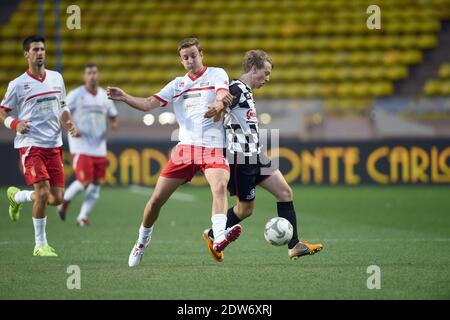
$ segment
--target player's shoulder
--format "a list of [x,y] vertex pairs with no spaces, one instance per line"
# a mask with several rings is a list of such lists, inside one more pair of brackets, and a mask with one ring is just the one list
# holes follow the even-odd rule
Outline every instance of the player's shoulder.
[[102,96],[107,96],[107,92],[105,88],[104,90],[104,88],[99,86],[98,88],[97,86],[97,94],[101,95]]
[[48,69],[45,69],[46,75],[46,77],[51,77],[62,78],[62,74],[57,71]]
[[15,78],[9,82],[9,87],[15,86],[24,82],[26,82],[28,77],[27,72],[25,72]]
[[101,99],[105,99],[112,102],[112,100],[108,99],[107,93],[106,89],[102,87],[98,87],[97,90],[97,94]]
[[226,71],[222,68],[218,67],[208,67],[207,69],[209,73],[214,73],[221,74],[225,73],[226,75]]
[[46,73],[46,77],[47,79],[51,79],[53,81],[59,81],[63,83],[64,82],[62,74],[57,71],[53,70],[46,69],[45,71]]
[[73,90],[68,91],[67,96],[68,97],[76,97],[80,96],[83,92],[83,85],[81,85],[77,87],[72,89]]
[[238,79],[232,79],[230,83],[230,90],[238,91],[240,92],[244,92],[249,91],[247,86],[241,81]]

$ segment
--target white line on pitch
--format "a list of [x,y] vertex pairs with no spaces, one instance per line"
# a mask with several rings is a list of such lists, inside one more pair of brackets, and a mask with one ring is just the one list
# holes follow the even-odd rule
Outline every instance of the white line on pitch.
[[[178,192],[179,191],[172,193],[171,199],[175,199],[175,200],[191,202],[195,201],[195,197],[192,195],[186,193]],[[136,185],[131,185],[129,188],[131,192],[138,194],[144,194],[149,196],[153,191],[155,189],[153,188],[144,187]]]

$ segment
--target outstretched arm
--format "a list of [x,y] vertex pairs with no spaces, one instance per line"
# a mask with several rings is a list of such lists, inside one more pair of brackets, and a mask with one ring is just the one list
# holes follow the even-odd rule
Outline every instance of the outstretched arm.
[[107,87],[107,92],[108,98],[112,100],[125,102],[127,104],[131,107],[138,110],[142,111],[147,112],[156,108],[160,107],[160,102],[155,98],[153,96],[148,98],[135,97],[128,94],[121,89],[117,87]]

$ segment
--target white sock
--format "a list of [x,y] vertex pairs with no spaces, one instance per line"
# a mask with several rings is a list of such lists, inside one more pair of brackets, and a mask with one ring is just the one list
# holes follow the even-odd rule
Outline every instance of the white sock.
[[84,190],[82,183],[77,180],[76,180],[71,183],[71,184],[66,190],[64,194],[64,199],[65,201],[69,201],[71,200],[82,191]]
[[224,232],[226,227],[227,217],[225,214],[219,213],[218,214],[214,214],[211,219],[214,238],[214,242],[219,242],[223,240],[225,236]]
[[45,218],[32,218],[35,232],[35,240],[36,246],[42,246],[47,244],[46,233],[46,225],[47,217],[43,217]]
[[23,191],[18,191],[14,196],[15,201],[18,203],[23,203],[32,202],[32,201],[31,197],[34,192],[35,191],[21,190]]
[[100,186],[98,185],[90,184],[86,189],[84,201],[81,207],[80,212],[77,218],[77,221],[81,221],[82,219],[86,219],[88,215],[92,210],[99,197],[100,191]]
[[145,244],[151,239],[152,229],[153,231],[153,226],[152,226],[149,228],[147,228],[142,225],[141,225],[139,230],[139,234],[138,243],[141,244]]

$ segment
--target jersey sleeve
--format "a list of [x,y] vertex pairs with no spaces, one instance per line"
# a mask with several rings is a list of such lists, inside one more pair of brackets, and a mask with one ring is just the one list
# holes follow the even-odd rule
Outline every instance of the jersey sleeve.
[[108,117],[116,117],[118,115],[118,111],[113,101],[109,99],[106,100],[107,108],[107,113]]
[[162,107],[166,106],[169,103],[173,101],[175,82],[175,80],[173,80],[167,84],[162,90],[155,94],[153,94],[153,97],[160,101]]
[[213,84],[215,88],[215,89],[216,94],[219,90],[224,90],[229,91],[229,78],[227,74],[224,69],[218,68],[217,67],[216,73],[213,79]]
[[1,103],[1,108],[7,111],[10,111],[16,108],[18,103],[17,95],[16,90],[17,86],[16,86],[15,82],[11,81],[8,86],[7,91]]
[[230,93],[233,97],[233,101],[230,107],[228,108],[232,109],[238,105],[241,101],[242,91],[238,84],[234,83],[229,87]]
[[75,89],[75,90],[70,91],[67,95],[66,99],[66,103],[70,111],[73,113],[76,107],[76,103],[77,91],[79,91]]
[[61,108],[65,107],[66,105],[66,93],[65,84],[63,78],[61,74],[59,74],[60,78],[61,91],[60,96],[60,104]]

